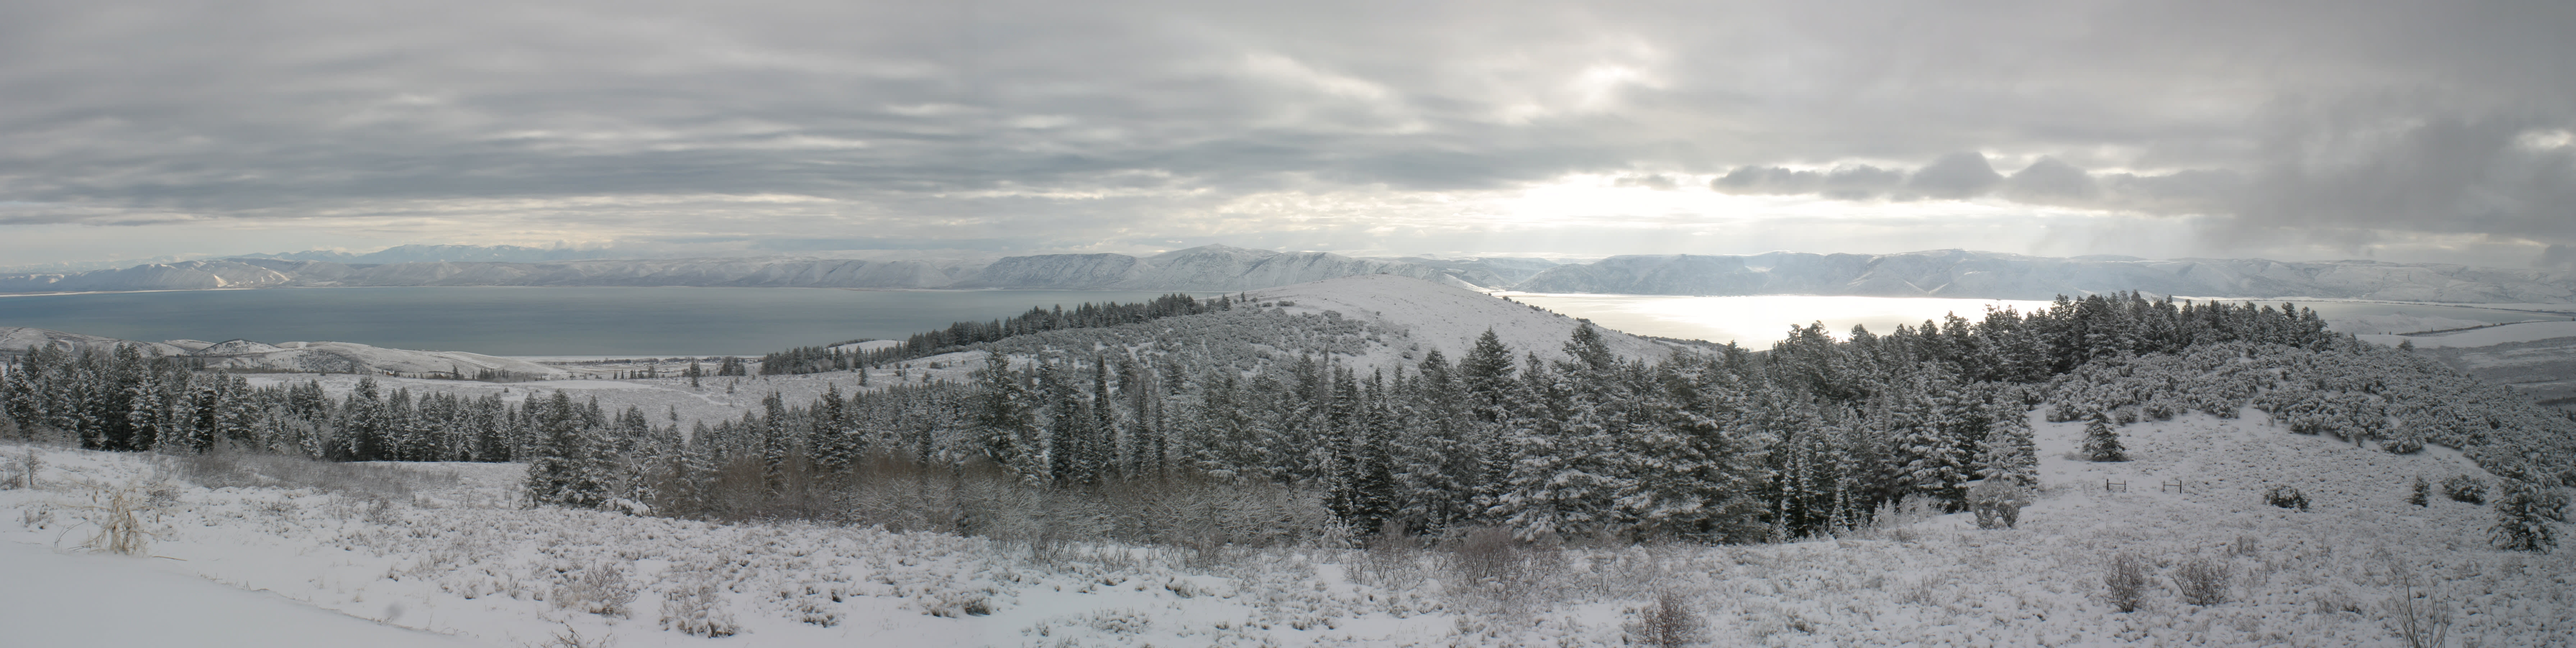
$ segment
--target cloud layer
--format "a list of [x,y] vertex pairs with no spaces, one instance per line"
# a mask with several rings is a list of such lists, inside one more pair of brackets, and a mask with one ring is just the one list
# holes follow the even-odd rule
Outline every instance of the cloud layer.
[[[1985,240],[1925,211],[2024,220],[2056,240],[2095,240],[2072,252],[2484,255],[2576,243],[2576,84],[2565,74],[2576,10],[2566,3],[2181,2],[1919,3],[1050,3],[264,2],[146,3],[21,2],[0,6],[0,177],[0,256],[126,245],[142,256],[259,232],[328,243],[728,242],[774,249],[800,239],[848,239],[892,246],[1128,250],[1191,242],[1483,252],[1620,252],[1670,244],[1668,230],[1785,229],[1774,220],[1834,211],[1865,225],[1801,235],[1812,242]],[[1599,209],[1546,202],[1595,178],[1617,192],[1699,195],[1688,202],[1626,195]],[[2140,222],[2190,230],[2161,249],[2122,247]],[[1754,251],[1728,236],[1695,251]]]

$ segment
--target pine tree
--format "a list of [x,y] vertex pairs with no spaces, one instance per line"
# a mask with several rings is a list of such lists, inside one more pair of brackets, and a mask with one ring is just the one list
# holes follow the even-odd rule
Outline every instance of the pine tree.
[[2490,531],[2495,545],[2507,550],[2549,553],[2557,547],[2557,540],[2551,518],[2564,518],[2565,500],[2545,492],[2528,477],[2535,472],[2530,466],[2518,466],[2499,471],[2498,494],[2494,501],[2497,521]]
[[2088,422],[2082,448],[2089,460],[2097,462],[2122,462],[2128,460],[2115,428],[2111,424],[2107,415],[2097,411]]
[[1026,387],[1025,377],[1011,368],[1007,356],[998,351],[987,354],[985,367],[975,374],[977,388],[971,422],[981,443],[980,450],[986,458],[1027,478],[1036,478],[1045,474],[1045,449],[1033,419],[1033,396]]
[[2429,505],[2430,483],[2420,474],[2414,477],[2410,485],[2410,490],[2407,503],[2420,507],[2425,507]]
[[815,459],[818,469],[828,474],[839,475],[855,464],[862,451],[862,439],[851,428],[845,402],[836,384],[827,383],[826,392],[818,398],[810,415],[812,428],[810,435],[815,446]]
[[1979,480],[2006,481],[2025,488],[2038,485],[2036,449],[2032,431],[2024,407],[2015,395],[2005,393],[1987,401],[1985,418],[1993,423],[1980,445],[1977,461]]

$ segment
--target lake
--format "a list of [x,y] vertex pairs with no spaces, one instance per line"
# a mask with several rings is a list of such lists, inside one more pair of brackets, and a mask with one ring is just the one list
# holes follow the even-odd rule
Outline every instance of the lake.
[[193,339],[211,341],[244,338],[263,342],[340,341],[403,349],[458,351],[511,356],[657,356],[754,355],[793,347],[867,338],[895,339],[962,320],[992,320],[1022,313],[1031,307],[1150,300],[1169,291],[869,291],[799,288],[597,287],[352,287],[74,294],[0,297],[0,326],[26,326],[136,340]]
[[[394,348],[461,351],[508,356],[659,356],[749,354],[863,338],[895,339],[962,320],[984,321],[1015,315],[1035,306],[1144,301],[1168,292],[1004,290],[948,291],[866,291],[796,288],[586,287],[357,287],[0,296],[0,326],[27,326],[137,340],[346,341]],[[1959,299],[1796,296],[1701,297],[1636,295],[1551,295],[1514,293],[1512,298],[1624,331],[1665,337],[1729,341],[1762,350],[1781,338],[1790,325],[1821,321],[1840,338],[1856,323],[1881,333],[1953,312],[1976,320],[1989,305],[2031,311],[2047,302]],[[2504,322],[2564,318],[2482,308],[2342,302],[2310,302],[2327,318],[2404,313],[2478,322]]]

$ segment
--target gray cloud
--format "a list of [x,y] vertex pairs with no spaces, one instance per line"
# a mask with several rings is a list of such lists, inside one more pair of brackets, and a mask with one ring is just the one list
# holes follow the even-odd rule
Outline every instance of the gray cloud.
[[1975,152],[1947,154],[1910,175],[1907,182],[1907,189],[1935,198],[1963,198],[1981,195],[2002,181],[2003,177],[1994,170],[1983,155]]
[[[2564,74],[2576,12],[2568,3],[2174,2],[2004,3],[1933,8],[1891,3],[1326,3],[980,3],[362,2],[145,3],[27,2],[0,4],[0,168],[0,227],[123,223],[335,228],[374,239],[443,242],[465,236],[768,240],[790,235],[908,241],[907,245],[1081,247],[1157,235],[1251,239],[1326,226],[1367,233],[1372,222],[1224,211],[1245,196],[1494,191],[1579,173],[1618,173],[1644,188],[1694,173],[1720,192],[1865,201],[1994,196],[2029,205],[2212,217],[2210,242],[2471,235],[2571,244],[2567,148],[2533,147],[2530,134],[2576,126],[2576,86]],[[2041,161],[2004,175],[1987,159]],[[1459,240],[1475,241],[1476,220],[1458,221]]]

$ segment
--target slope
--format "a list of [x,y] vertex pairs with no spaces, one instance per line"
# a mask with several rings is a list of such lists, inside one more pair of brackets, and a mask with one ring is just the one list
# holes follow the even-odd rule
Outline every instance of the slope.
[[[1534,352],[1549,360],[1568,359],[1561,349],[1581,320],[1459,287],[1395,275],[1359,275],[1250,292],[1245,295],[1258,303],[1274,303],[1294,313],[1336,312],[1345,317],[1381,324],[1403,331],[1409,341],[1440,350],[1453,361],[1462,356],[1488,328],[1516,353]],[[1602,329],[1613,351],[1626,358],[1656,360],[1685,347],[1650,341],[1621,332]]]

